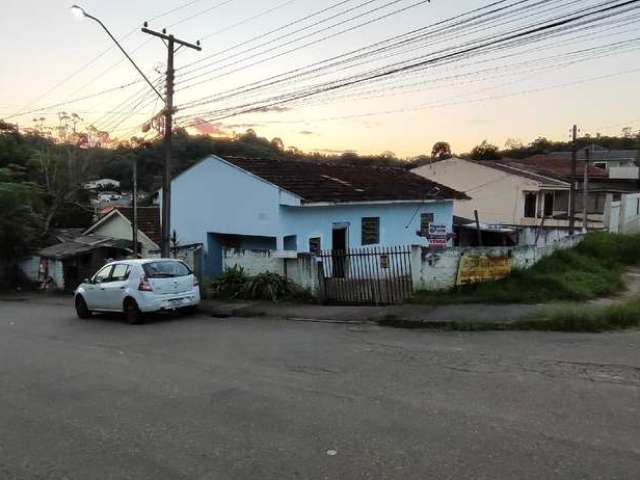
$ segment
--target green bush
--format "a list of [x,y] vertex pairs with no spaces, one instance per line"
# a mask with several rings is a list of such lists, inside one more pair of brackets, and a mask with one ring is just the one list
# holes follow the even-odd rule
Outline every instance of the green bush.
[[624,287],[621,277],[625,266],[636,263],[640,260],[640,235],[626,235],[603,233],[591,233],[577,246],[568,250],[558,251],[543,259],[531,268],[524,271],[514,271],[509,277],[493,282],[464,286],[452,291],[440,292],[418,292],[411,301],[415,303],[437,304],[483,302],[488,303],[541,303],[560,300],[582,301],[612,294],[621,291]]
[[227,270],[210,283],[210,292],[213,297],[231,299],[236,298],[249,278],[244,272],[243,268],[236,265],[231,269]]
[[237,266],[232,269],[226,271],[211,283],[210,291],[213,297],[225,299],[264,300],[276,303],[284,300],[311,301],[312,297],[310,293],[302,289],[286,278],[275,273],[267,272],[252,276],[247,276],[242,268]]

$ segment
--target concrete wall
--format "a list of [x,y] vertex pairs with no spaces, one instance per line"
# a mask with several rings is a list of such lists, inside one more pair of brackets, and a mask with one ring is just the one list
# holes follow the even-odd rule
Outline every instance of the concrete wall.
[[[485,255],[491,257],[509,257],[512,261],[512,268],[519,270],[528,269],[542,259],[556,251],[574,247],[584,239],[583,235],[567,237],[543,247],[528,246],[508,247],[462,248],[450,248],[434,251],[424,247],[412,246],[411,265],[413,286],[414,290],[429,290],[433,291],[450,289],[456,285],[459,263],[462,255]],[[246,274],[253,275],[264,272],[271,272],[286,276],[301,287],[308,289],[315,294],[319,293],[317,259],[307,254],[299,254],[294,258],[285,259],[278,256],[277,252],[237,249],[224,249],[223,264],[225,270],[238,266],[243,268]]]
[[414,290],[443,290],[453,288],[456,284],[459,262],[462,255],[485,255],[491,257],[511,257],[513,269],[528,269],[540,260],[558,250],[572,248],[581,242],[585,236],[578,235],[571,237],[567,237],[543,247],[528,246],[506,247],[460,248],[451,248],[433,252],[423,248],[414,248],[412,252],[412,273]]
[[224,271],[237,267],[242,268],[247,275],[254,275],[266,272],[270,272],[284,275],[284,258],[276,256],[276,252],[271,250],[257,250],[235,249],[225,249],[223,251],[223,267]]
[[626,194],[622,195],[620,202],[619,233],[628,233],[628,234],[640,232],[640,193],[634,193],[632,194]]
[[310,291],[314,294],[318,294],[318,273],[316,259],[312,255],[305,253],[299,253],[293,258],[286,258],[271,250],[223,249],[223,267],[224,271],[237,267],[242,267],[246,275],[255,275],[266,272],[271,272],[284,276],[300,287]]

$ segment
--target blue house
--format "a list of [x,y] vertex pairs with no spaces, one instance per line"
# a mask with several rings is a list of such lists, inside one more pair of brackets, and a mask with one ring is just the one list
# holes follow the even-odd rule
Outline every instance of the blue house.
[[238,158],[222,158],[211,155],[175,178],[172,183],[172,229],[176,231],[180,244],[202,243],[204,247],[204,272],[211,277],[222,272],[222,252],[225,247],[248,249],[271,249],[284,256],[304,252],[316,253],[320,250],[344,250],[355,247],[427,244],[426,233],[435,226],[441,233],[452,233],[453,201],[468,198],[464,194],[401,169],[342,165],[312,162]]

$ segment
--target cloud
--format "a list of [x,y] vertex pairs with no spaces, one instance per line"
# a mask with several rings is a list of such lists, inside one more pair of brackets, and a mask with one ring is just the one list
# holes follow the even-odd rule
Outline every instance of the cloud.
[[205,120],[201,118],[195,118],[190,126],[191,128],[195,129],[198,133],[202,135],[219,136],[227,136],[230,134],[223,128],[224,124],[220,122],[213,123]]
[[223,126],[228,129],[241,129],[254,128],[261,127],[265,124],[255,123],[239,123],[237,124],[227,124]]
[[301,135],[316,135],[316,133],[312,131],[308,130],[302,130],[298,132]]
[[317,149],[312,151],[320,153],[339,155],[346,153],[357,153],[356,151],[352,150],[347,150],[327,149]]

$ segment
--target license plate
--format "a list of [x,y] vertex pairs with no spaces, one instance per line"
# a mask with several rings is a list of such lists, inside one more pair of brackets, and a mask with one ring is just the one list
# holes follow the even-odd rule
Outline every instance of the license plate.
[[183,299],[172,299],[168,301],[171,306],[174,306],[179,305],[183,303]]

